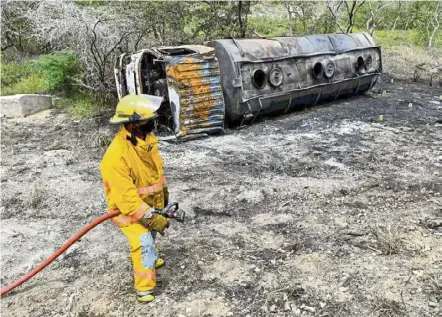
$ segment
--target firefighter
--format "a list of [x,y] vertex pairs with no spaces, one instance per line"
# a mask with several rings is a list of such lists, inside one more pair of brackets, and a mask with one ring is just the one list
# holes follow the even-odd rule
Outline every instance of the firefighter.
[[113,222],[119,227],[128,240],[130,247],[130,253],[133,269],[135,290],[136,290],[138,302],[152,302],[155,298],[153,292],[156,285],[156,269],[164,265],[164,260],[159,257],[155,242],[157,232],[163,233],[168,226],[168,221],[164,216],[154,213],[154,209],[162,209],[167,205],[169,196],[161,158],[157,144],[158,140],[154,134],[156,126],[157,111],[163,98],[146,95],[127,95],[120,100],[116,108],[115,114],[110,120],[110,124],[122,124],[119,131],[108,148],[101,163],[100,168],[109,210],[119,210],[121,215],[113,218]]

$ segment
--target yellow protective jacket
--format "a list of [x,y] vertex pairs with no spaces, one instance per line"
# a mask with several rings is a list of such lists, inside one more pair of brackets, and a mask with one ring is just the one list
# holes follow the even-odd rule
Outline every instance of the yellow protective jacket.
[[162,161],[157,144],[159,140],[152,134],[148,135],[145,140],[138,138],[136,147],[127,139],[131,134],[123,126],[121,128],[108,148],[104,156],[100,166],[106,197],[107,198],[109,211],[117,209],[123,214],[113,218],[114,223],[120,227],[124,227],[131,223],[139,221],[146,213],[151,211],[151,208],[164,208],[164,196],[163,187],[167,186],[163,170]]

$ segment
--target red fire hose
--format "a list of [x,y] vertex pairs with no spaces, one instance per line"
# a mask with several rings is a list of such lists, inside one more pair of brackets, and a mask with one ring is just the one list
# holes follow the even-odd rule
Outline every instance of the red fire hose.
[[55,252],[48,258],[37,267],[18,280],[4,288],[1,289],[1,296],[2,296],[19,286],[27,281],[42,270],[52,262],[64,252],[73,244],[78,240],[85,234],[93,228],[104,221],[108,219],[116,216],[120,214],[118,210],[107,213],[96,219],[92,222],[83,228],[71,238],[64,243],[62,247]]

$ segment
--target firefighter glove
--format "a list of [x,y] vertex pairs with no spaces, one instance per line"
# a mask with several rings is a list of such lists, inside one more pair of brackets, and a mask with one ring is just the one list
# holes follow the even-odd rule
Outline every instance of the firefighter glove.
[[169,224],[167,218],[161,215],[155,213],[151,213],[147,218],[146,216],[141,219],[141,223],[145,226],[151,230],[153,230],[157,231],[161,233],[167,228],[169,227]]

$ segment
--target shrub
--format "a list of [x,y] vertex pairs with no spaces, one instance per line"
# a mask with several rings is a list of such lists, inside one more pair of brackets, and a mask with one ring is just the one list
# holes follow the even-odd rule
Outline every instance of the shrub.
[[385,255],[390,255],[398,253],[401,249],[403,245],[403,240],[401,237],[401,232],[399,231],[397,226],[385,225],[387,226],[381,226],[377,225],[376,227],[372,228],[372,233],[375,239],[376,243],[376,249]]
[[47,92],[56,92],[60,90],[69,90],[72,79],[80,74],[80,65],[75,54],[73,52],[65,51],[61,51],[50,54],[42,55],[37,59],[30,62],[32,68],[34,72],[41,73],[45,87]]
[[67,95],[71,92],[72,79],[80,75],[80,65],[75,54],[68,51],[61,51],[50,54],[42,55],[38,58],[27,62],[23,64],[19,64],[15,62],[2,62],[1,67],[1,79],[2,95],[42,93],[55,93]]
[[27,94],[40,94],[46,92],[46,88],[41,78],[41,74],[35,73],[37,74],[32,74],[9,86],[2,87],[1,92],[2,95]]
[[7,63],[2,61],[1,66],[1,85],[2,87],[9,86],[15,84],[21,80],[22,78],[26,77],[29,71],[26,66],[27,65],[21,65],[17,63],[13,62]]

